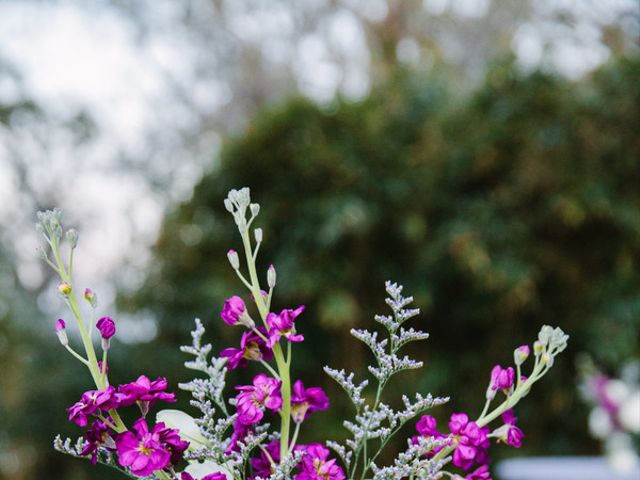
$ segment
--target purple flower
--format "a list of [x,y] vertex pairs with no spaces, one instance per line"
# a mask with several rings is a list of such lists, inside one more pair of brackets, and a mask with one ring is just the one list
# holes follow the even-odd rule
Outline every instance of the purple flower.
[[298,380],[294,383],[291,401],[292,408],[290,412],[295,423],[300,424],[315,411],[327,410],[329,407],[329,400],[327,396],[320,387],[313,387],[305,389],[302,381]]
[[253,380],[253,385],[249,386],[239,386],[235,389],[242,391],[236,396],[237,400],[236,406],[238,414],[238,420],[245,425],[252,425],[260,422],[264,415],[263,407],[271,410],[276,411],[282,406],[281,382],[264,374],[258,374]]
[[90,430],[87,431],[84,436],[87,442],[81,453],[82,457],[91,454],[91,463],[96,465],[97,459],[97,448],[103,445],[114,450],[116,445],[112,437],[110,436],[109,429],[106,424],[99,420],[96,420],[92,425]]
[[416,425],[416,430],[423,436],[428,437],[441,438],[446,436],[437,430],[437,423],[436,419],[432,416],[428,415],[423,415]]
[[230,440],[231,440],[225,452],[227,455],[233,452],[239,451],[238,442],[242,442],[246,437],[250,433],[253,431],[250,425],[246,425],[242,423],[238,420],[236,420],[233,425],[233,433]]
[[[254,331],[244,332],[242,336],[239,349],[233,348],[224,349],[220,354],[221,357],[226,357],[229,359],[227,363],[227,370],[233,370],[239,367],[243,368],[247,366],[249,360],[256,361],[263,360],[268,361],[273,358],[273,353],[264,340]],[[257,329],[265,338],[267,334],[266,329],[262,328]]]
[[102,317],[97,321],[96,326],[100,332],[103,339],[107,340],[111,338],[115,334],[116,330],[114,321],[109,317]]
[[513,409],[507,409],[501,416],[506,428],[504,434],[499,440],[505,441],[508,445],[519,449],[522,445],[522,439],[524,438],[524,434],[521,429],[516,426],[517,418],[514,414]]
[[[198,480],[227,480],[227,476],[223,473],[217,472],[219,473],[214,473],[206,475],[200,479]],[[181,475],[181,480],[197,480],[188,473],[184,471]]]
[[303,305],[294,310],[288,309],[283,310],[277,315],[273,313],[269,313],[267,316],[266,321],[269,328],[269,340],[268,345],[271,349],[283,336],[290,342],[302,342],[304,339],[303,335],[296,334],[296,331],[294,321],[304,310],[306,306]]
[[164,424],[158,424],[150,432],[144,418],[141,418],[134,423],[132,427],[134,431],[127,431],[119,435],[116,441],[119,464],[125,467],[129,467],[131,471],[134,475],[141,476],[151,475],[154,471],[163,469],[169,465],[171,460],[171,453],[169,449],[162,441],[158,431],[164,429]]
[[501,390],[506,394],[508,394],[510,389],[514,386],[515,373],[512,367],[504,369],[499,365],[495,365],[491,372],[491,378],[489,387],[487,391],[487,399],[494,399],[496,390]]
[[489,430],[487,427],[481,428],[474,422],[469,422],[467,414],[462,413],[452,414],[449,425],[451,432],[457,436],[454,440],[455,450],[453,456],[453,464],[467,471],[476,462],[482,464],[488,461],[487,450],[489,446],[488,434]]
[[488,465],[482,465],[473,472],[466,476],[464,480],[491,480],[491,478]]
[[154,428],[154,432],[157,432],[160,440],[171,453],[171,463],[175,465],[181,460],[184,452],[189,447],[189,442],[182,440],[177,429],[167,428],[163,422],[158,422]]
[[130,406],[137,402],[144,416],[150,407],[158,400],[170,402],[176,402],[175,394],[166,392],[167,384],[167,380],[161,376],[152,383],[147,376],[141,375],[136,381],[118,386],[118,395],[121,406]]
[[302,458],[302,470],[295,478],[295,480],[345,480],[345,475],[341,467],[337,464],[335,459],[328,459],[330,451],[321,444],[316,443],[307,446],[306,453]]
[[[416,425],[416,429],[420,435],[428,438],[431,437],[435,439],[444,438],[447,436],[437,430],[437,422],[435,418],[429,415],[423,415]],[[430,457],[439,452],[445,446],[435,447],[427,453],[427,456]],[[418,437],[414,436],[411,440],[413,444],[418,444]]]
[[[260,456],[251,460],[254,475],[264,478],[268,477],[274,473],[273,465],[264,451],[261,451]],[[266,445],[264,449],[269,455],[275,464],[280,463],[280,446],[279,441],[273,441]]]
[[223,321],[230,326],[243,325],[249,328],[253,328],[255,325],[247,313],[245,302],[238,296],[232,296],[224,302],[224,305],[220,315]]
[[107,389],[101,390],[92,390],[84,393],[79,401],[67,409],[69,421],[74,421],[79,427],[85,427],[88,423],[88,415],[91,415],[118,407],[118,402],[115,394],[115,390],[111,385]]
[[[223,473],[218,472],[216,473],[211,473],[208,475],[206,475],[199,480],[227,480],[227,476]],[[190,475],[186,472],[182,472],[181,480],[197,480]]]

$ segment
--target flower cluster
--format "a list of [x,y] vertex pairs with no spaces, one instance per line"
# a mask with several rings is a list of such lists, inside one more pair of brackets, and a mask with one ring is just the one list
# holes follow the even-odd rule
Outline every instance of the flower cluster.
[[[327,367],[324,371],[344,389],[356,410],[353,418],[342,422],[350,436],[341,442],[299,444],[298,437],[310,417],[329,408],[330,400],[321,386],[308,386],[292,374],[293,347],[306,340],[299,328],[306,307],[272,309],[272,300],[277,281],[276,268],[271,264],[261,272],[265,281],[261,284],[257,259],[263,236],[262,228],[251,228],[261,208],[251,201],[249,189],[231,190],[223,205],[231,213],[240,234],[244,259],[235,249],[227,252],[229,264],[248,292],[236,294],[225,300],[219,313],[222,324],[239,329],[238,343],[212,355],[213,347],[203,342],[205,327],[197,318],[191,344],[180,349],[194,358],[184,365],[202,375],[178,387],[191,393],[191,405],[201,413],[197,419],[179,410],[161,410],[152,423],[148,412],[158,402],[175,402],[175,394],[167,392],[167,379],[152,380],[142,374],[136,381],[114,387],[110,384],[107,359],[117,326],[111,317],[94,318],[98,303],[94,290],[85,289],[82,296],[91,310],[90,320],[84,317],[78,303],[72,277],[73,254],[79,235],[72,229],[65,234],[71,252],[67,264],[61,260],[60,244],[63,234],[59,209],[39,214],[38,228],[53,251],[53,261],[44,250],[41,255],[60,277],[58,290],[72,312],[84,347],[84,355],[73,349],[66,332],[67,324],[62,318],[55,323],[55,332],[64,348],[87,368],[95,385],[67,410],[70,421],[87,430],[77,443],[57,437],[53,445],[60,451],[115,467],[130,477],[143,477],[161,480],[342,480],[357,478],[379,480],[432,480],[447,475],[452,479],[490,480],[489,449],[493,440],[519,449],[525,436],[516,423],[514,407],[553,365],[556,355],[566,348],[567,337],[561,329],[544,326],[533,346],[522,345],[513,352],[514,366],[496,365],[491,372],[483,411],[474,421],[468,413],[454,413],[448,421],[448,432],[439,430],[436,418],[424,412],[450,400],[417,393],[413,399],[403,394],[399,402],[387,403],[386,388],[391,378],[404,370],[421,368],[423,363],[399,352],[409,343],[428,339],[428,333],[404,325],[420,311],[409,306],[414,299],[402,296],[402,285],[386,282],[387,303],[393,314],[375,316],[381,331],[354,329],[350,333],[369,348],[376,362],[367,369],[371,377],[356,383],[355,374]],[[406,439],[406,450],[399,452],[389,466],[379,466],[382,451],[404,426],[415,421],[418,434]],[[231,396],[226,389],[229,378],[239,369],[252,369],[250,384],[234,385]],[[140,414],[129,427],[123,422],[120,412],[130,407]],[[533,351],[535,363],[527,377],[521,373],[522,366]],[[93,328],[100,334],[101,360],[96,354],[92,336]],[[447,472],[448,464],[459,469],[463,473]],[[371,381],[376,390],[364,393]],[[501,399],[498,407],[490,408],[494,400]],[[500,420],[495,429],[489,425]]]
[[[417,424],[416,429],[422,437],[437,439],[448,438],[444,444],[427,452],[427,455],[437,459],[452,453],[452,463],[468,473],[464,478],[468,480],[490,480],[489,466],[490,460],[488,453],[492,438],[515,448],[521,448],[524,434],[516,424],[517,419],[512,408],[530,391],[532,385],[540,379],[554,363],[554,357],[566,348],[568,337],[561,329],[543,326],[533,347],[535,362],[529,377],[522,375],[521,368],[530,355],[532,349],[526,344],[515,349],[513,354],[515,369],[511,367],[504,368],[500,365],[495,365],[491,371],[485,406],[481,414],[476,420],[471,421],[467,413],[453,413],[448,424],[450,433],[445,434],[437,430],[437,422],[433,416],[423,416]],[[505,397],[498,407],[489,411],[492,401],[496,399],[497,392]],[[499,417],[503,423],[492,431],[488,425]],[[459,474],[454,478],[462,478]]]
[[630,362],[625,365],[618,378],[613,378],[606,375],[594,366],[591,360],[587,357],[582,359],[579,366],[582,371],[581,393],[584,398],[592,407],[588,421],[591,434],[603,442],[606,454],[612,467],[621,474],[625,475],[639,468],[639,462],[633,440],[640,437],[640,362]]

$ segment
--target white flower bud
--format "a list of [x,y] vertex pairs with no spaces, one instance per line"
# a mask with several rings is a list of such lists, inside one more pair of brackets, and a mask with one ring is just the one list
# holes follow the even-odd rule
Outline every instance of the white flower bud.
[[554,330],[551,326],[547,325],[544,325],[541,329],[538,335],[538,339],[540,343],[544,346],[547,346],[554,332]]
[[232,201],[228,198],[227,197],[224,201],[224,205],[227,211],[228,211],[231,213],[233,213],[233,206]]
[[270,265],[267,272],[267,283],[269,287],[270,288],[274,288],[276,284],[276,271],[274,266]]
[[535,341],[533,346],[534,354],[536,357],[542,354],[544,350],[544,345],[539,341]]
[[257,216],[260,210],[260,205],[256,203],[251,203],[250,206],[250,210],[253,216]]
[[514,350],[514,361],[517,367],[523,364],[529,356],[530,352],[529,346],[527,345],[522,345]]
[[78,240],[78,234],[77,230],[73,229],[71,229],[66,232],[66,238],[69,243],[71,248],[73,249],[77,246]]
[[263,238],[263,232],[262,228],[256,228],[254,231],[255,240],[257,243],[261,243]]
[[231,265],[234,270],[238,270],[240,267],[240,263],[238,255],[236,251],[234,250],[228,250],[227,255],[228,259]]

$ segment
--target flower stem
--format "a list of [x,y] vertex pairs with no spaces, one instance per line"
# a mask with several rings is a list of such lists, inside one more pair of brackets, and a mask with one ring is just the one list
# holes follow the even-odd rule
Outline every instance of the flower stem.
[[[285,359],[280,343],[276,343],[273,348],[274,358],[276,362],[281,383],[281,389],[283,402],[281,416],[281,427],[280,452],[286,452],[282,455],[281,462],[286,459],[288,453],[290,429],[291,411],[291,396],[290,365]],[[249,273],[249,287],[264,325],[267,327],[266,319],[269,312],[267,302],[263,297],[257,275],[255,261],[251,246],[251,242],[247,227],[245,230],[240,232],[242,238],[246,261]]]

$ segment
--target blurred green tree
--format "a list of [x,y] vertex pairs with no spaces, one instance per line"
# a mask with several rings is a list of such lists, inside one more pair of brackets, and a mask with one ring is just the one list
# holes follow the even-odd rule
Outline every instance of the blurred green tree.
[[[155,263],[144,288],[135,296],[121,300],[124,308],[148,308],[161,322],[161,334],[152,348],[186,341],[193,314],[205,320],[217,349],[237,340],[216,319],[223,299],[240,288],[229,267],[224,253],[239,241],[221,201],[231,187],[250,186],[254,199],[263,205],[259,225],[267,228],[261,258],[276,265],[278,277],[274,309],[307,304],[300,328],[308,335],[295,373],[309,382],[329,386],[319,367],[325,363],[362,370],[366,356],[348,336],[348,328],[369,322],[373,314],[384,310],[383,281],[389,278],[403,283],[424,311],[417,325],[432,334],[425,346],[426,373],[406,377],[400,388],[452,395],[451,410],[479,409],[493,363],[510,363],[514,346],[531,340],[543,323],[559,325],[572,336],[569,350],[552,374],[520,409],[529,452],[582,453],[596,448],[586,433],[586,411],[576,398],[572,356],[584,350],[611,366],[639,353],[638,336],[640,321],[640,108],[640,63],[623,59],[578,84],[542,72],[523,74],[509,62],[492,68],[483,86],[463,100],[449,95],[444,81],[397,72],[389,83],[358,104],[339,99],[324,108],[299,98],[257,116],[242,135],[228,143],[217,166],[196,187],[191,198],[168,215],[155,250]],[[331,414],[316,417],[314,438],[340,434],[340,426],[327,421]],[[332,390],[337,409],[346,408],[337,389]]]

